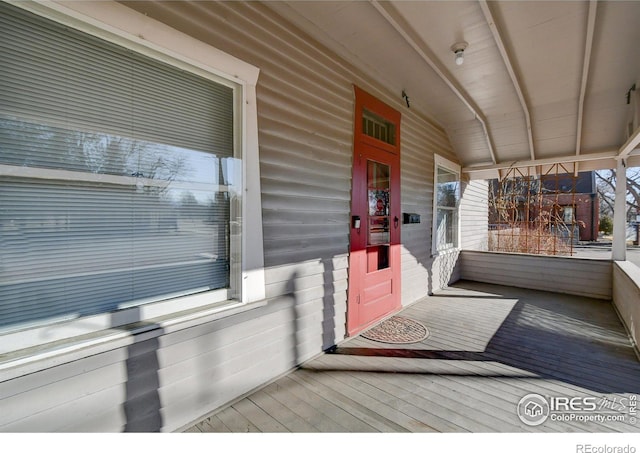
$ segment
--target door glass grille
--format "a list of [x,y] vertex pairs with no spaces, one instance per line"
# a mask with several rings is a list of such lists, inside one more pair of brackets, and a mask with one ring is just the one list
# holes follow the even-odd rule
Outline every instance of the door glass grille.
[[391,145],[395,145],[395,125],[381,117],[365,109],[363,110],[363,133],[368,136],[372,137]]

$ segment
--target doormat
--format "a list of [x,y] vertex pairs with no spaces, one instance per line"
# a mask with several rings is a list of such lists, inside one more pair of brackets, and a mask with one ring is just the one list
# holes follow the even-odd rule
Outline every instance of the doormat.
[[397,344],[406,344],[419,342],[427,338],[429,334],[428,329],[420,322],[405,317],[397,316],[393,316],[361,334],[362,337],[379,342]]

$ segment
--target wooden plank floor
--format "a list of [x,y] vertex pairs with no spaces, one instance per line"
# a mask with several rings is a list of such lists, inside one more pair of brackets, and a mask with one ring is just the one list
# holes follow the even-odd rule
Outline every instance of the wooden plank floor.
[[[335,352],[318,357],[286,376],[189,428],[189,432],[564,432],[640,432],[640,422],[633,422],[628,409],[635,396],[640,394],[640,366],[623,327],[610,303],[588,298],[469,282],[461,282],[409,307],[400,314],[422,322],[429,330],[429,335],[423,342],[404,345],[392,345],[355,337],[341,344]],[[516,408],[521,398],[532,392],[548,398],[595,397],[596,414],[623,415],[624,421],[547,420],[539,426],[527,426],[517,416]],[[574,412],[576,416],[595,412]],[[572,417],[565,410],[561,416]]]

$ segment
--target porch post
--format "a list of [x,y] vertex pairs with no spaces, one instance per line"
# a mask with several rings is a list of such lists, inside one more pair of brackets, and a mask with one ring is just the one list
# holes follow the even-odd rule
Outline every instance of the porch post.
[[626,194],[627,190],[626,185],[626,165],[623,158],[617,158],[615,199],[614,210],[613,240],[612,251],[612,259],[616,261],[626,261]]

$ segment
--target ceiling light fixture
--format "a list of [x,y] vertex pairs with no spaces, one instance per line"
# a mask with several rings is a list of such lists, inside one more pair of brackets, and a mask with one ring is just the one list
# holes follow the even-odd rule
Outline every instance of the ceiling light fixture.
[[468,43],[464,41],[460,42],[458,42],[452,45],[451,48],[455,55],[455,63],[459,66],[463,64],[464,60],[464,50],[468,47]]

